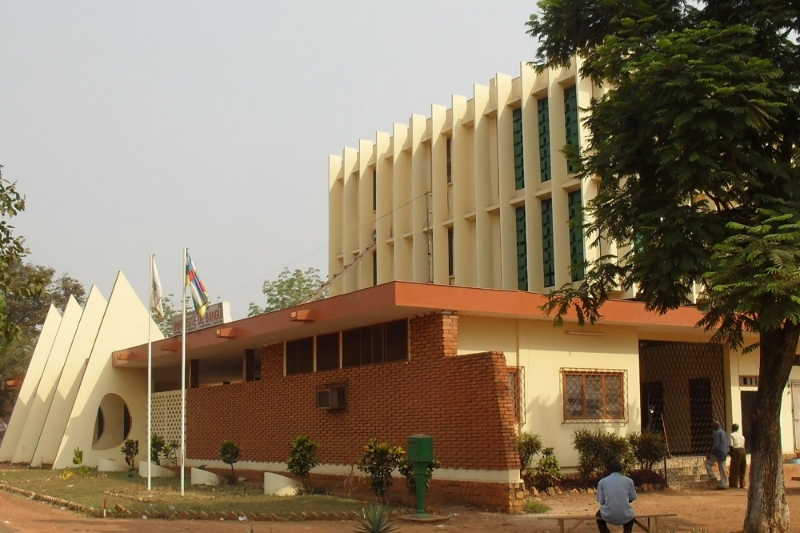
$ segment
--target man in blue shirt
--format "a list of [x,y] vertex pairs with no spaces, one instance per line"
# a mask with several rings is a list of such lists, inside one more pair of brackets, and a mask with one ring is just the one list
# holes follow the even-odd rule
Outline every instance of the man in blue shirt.
[[596,515],[598,527],[601,533],[610,533],[607,523],[615,525],[622,525],[624,533],[631,533],[634,525],[634,508],[629,504],[637,498],[633,481],[620,473],[623,468],[618,460],[611,460],[608,465],[610,474],[598,482],[596,500],[601,506]]
[[712,450],[707,456],[705,463],[706,470],[710,480],[716,481],[717,478],[713,470],[714,465],[717,465],[720,475],[720,480],[719,485],[715,488],[718,490],[726,490],[728,487],[728,482],[726,470],[726,461],[729,447],[728,438],[720,422],[714,421],[712,425],[714,432]]

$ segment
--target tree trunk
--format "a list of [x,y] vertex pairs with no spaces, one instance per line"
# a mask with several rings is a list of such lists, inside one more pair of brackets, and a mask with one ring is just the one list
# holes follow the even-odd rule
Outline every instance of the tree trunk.
[[789,512],[784,487],[783,464],[781,441],[780,412],[785,389],[789,379],[800,333],[800,327],[785,323],[783,328],[760,333],[760,360],[759,383],[752,419],[758,429],[752,436],[752,449],[747,509],[744,524],[744,533],[789,533]]

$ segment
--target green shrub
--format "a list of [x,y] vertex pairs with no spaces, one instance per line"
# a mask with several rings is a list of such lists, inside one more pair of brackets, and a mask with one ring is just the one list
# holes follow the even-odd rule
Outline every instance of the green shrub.
[[527,501],[524,506],[524,510],[526,513],[539,514],[547,512],[551,510],[550,506],[545,504],[540,501]]
[[233,465],[238,461],[241,450],[239,445],[230,440],[223,441],[218,450],[218,454],[225,463],[231,465],[231,471],[230,484],[236,484],[237,482],[234,471]]
[[120,451],[125,457],[126,464],[128,465],[130,471],[133,471],[135,467],[134,464],[135,458],[139,452],[139,444],[138,440],[128,439],[124,441],[123,445],[120,449]]
[[309,474],[312,469],[320,464],[316,452],[319,444],[306,435],[295,437],[290,446],[289,457],[287,461],[287,469],[301,478],[303,484],[303,488],[306,493],[311,493]]
[[83,460],[83,452],[78,446],[74,451],[74,455],[72,461],[75,465],[79,467],[78,472],[79,476],[83,478],[89,476],[90,469],[86,466],[82,464]]
[[166,443],[165,438],[153,432],[151,436],[150,447],[150,460],[153,464],[160,465],[160,454],[163,453],[166,447]]
[[363,455],[360,460],[358,469],[370,475],[371,479],[371,488],[382,503],[385,503],[385,493],[392,484],[391,477],[392,473],[397,467],[404,452],[402,448],[397,446],[392,446],[385,442],[378,442],[376,438],[371,438],[365,446]]
[[633,455],[642,470],[652,470],[654,465],[662,461],[667,455],[667,447],[662,435],[648,431],[630,434],[627,438]]
[[356,529],[356,533],[390,533],[397,531],[397,527],[390,521],[390,513],[389,508],[381,505],[377,506],[369,505],[364,511],[364,519],[359,519]]
[[179,460],[180,443],[176,440],[173,439],[168,442],[165,447],[163,451],[164,461],[164,465],[171,466],[175,466],[178,464]]
[[542,452],[542,456],[537,464],[532,470],[533,483],[536,488],[540,490],[544,490],[548,488],[557,485],[561,479],[561,473],[558,461],[554,454],[554,447],[547,447]]
[[[404,453],[398,462],[398,468],[400,473],[405,477],[408,490],[411,495],[416,495],[416,476],[414,475],[413,464]],[[427,489],[435,469],[441,468],[441,463],[435,456],[433,460],[427,463],[426,480],[425,485]]]
[[633,461],[628,440],[624,437],[598,429],[594,431],[579,429],[573,433],[573,447],[579,452],[579,462],[578,469],[581,480],[587,486],[594,483],[606,473],[609,462],[613,459],[620,461],[624,470],[628,470]]
[[520,474],[524,476],[525,472],[531,468],[534,456],[538,454],[542,449],[542,440],[540,435],[523,432],[517,436],[517,440],[520,460]]

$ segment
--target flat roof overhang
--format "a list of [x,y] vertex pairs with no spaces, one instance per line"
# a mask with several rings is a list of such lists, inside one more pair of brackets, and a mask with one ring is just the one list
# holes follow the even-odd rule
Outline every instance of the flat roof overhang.
[[[532,292],[462,287],[397,281],[269,313],[243,319],[186,334],[186,359],[219,359],[270,344],[396,320],[436,311],[449,310],[465,315],[504,318],[552,320],[541,311],[541,307],[546,301],[546,295]],[[633,326],[645,330],[697,332],[696,325],[702,315],[695,307],[684,307],[662,315],[646,311],[643,303],[631,301],[609,301],[603,307],[601,324]],[[172,367],[181,364],[181,338],[177,336],[152,343],[153,367]],[[147,367],[148,344],[144,344],[113,352],[112,365],[119,367]],[[577,322],[575,314],[571,313],[565,319],[566,324]]]

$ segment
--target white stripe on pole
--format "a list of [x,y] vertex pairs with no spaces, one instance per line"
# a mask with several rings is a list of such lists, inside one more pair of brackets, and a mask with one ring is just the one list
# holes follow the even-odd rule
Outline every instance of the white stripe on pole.
[[151,326],[152,320],[151,315],[151,311],[155,303],[153,300],[153,276],[154,254],[151,254],[150,261],[150,281],[149,285],[150,303],[148,311],[148,384],[147,411],[147,443],[146,447],[147,469],[147,490],[151,491],[151,469],[150,444],[152,441],[152,424],[151,420],[152,416],[151,404],[152,386],[152,345]]
[[181,373],[181,472],[181,477],[180,481],[181,487],[181,495],[184,496],[184,490],[185,478],[184,474],[186,451],[185,415],[186,405],[186,265],[188,252],[188,248],[184,248],[183,253],[182,287],[182,340],[181,344],[182,348]]

